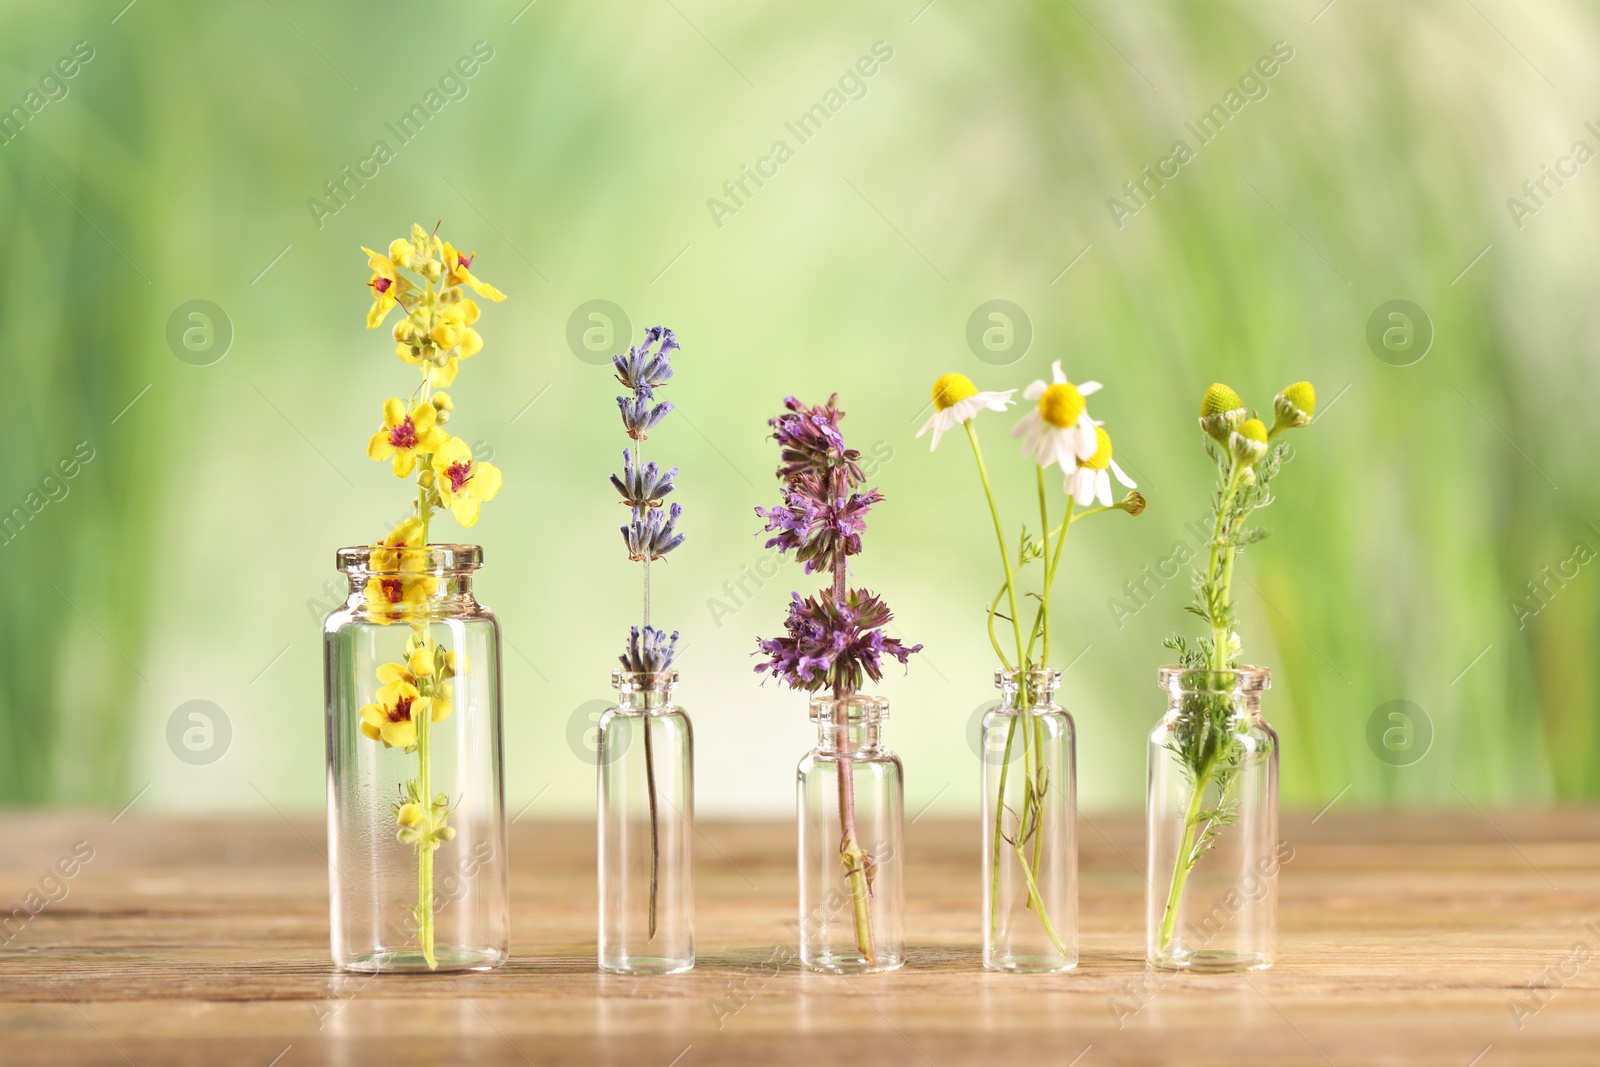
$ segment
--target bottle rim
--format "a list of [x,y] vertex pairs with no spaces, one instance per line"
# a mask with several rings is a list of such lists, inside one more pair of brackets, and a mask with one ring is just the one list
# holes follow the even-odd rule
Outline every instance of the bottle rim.
[[482,564],[482,547],[477,545],[449,543],[438,543],[416,547],[392,547],[384,545],[364,545],[343,547],[336,551],[336,568],[351,576],[428,574],[437,575],[463,575],[479,569]]
[[865,694],[856,693],[837,698],[830,696],[811,696],[809,703],[809,718],[817,724],[837,724],[840,719],[839,710],[843,706],[845,724],[855,726],[886,720],[889,716],[889,702],[885,699]]
[[1203,669],[1186,669],[1176,663],[1161,666],[1158,672],[1158,687],[1173,693],[1196,693],[1227,694],[1257,693],[1271,688],[1271,670],[1262,666],[1241,663],[1236,669],[1218,671]]

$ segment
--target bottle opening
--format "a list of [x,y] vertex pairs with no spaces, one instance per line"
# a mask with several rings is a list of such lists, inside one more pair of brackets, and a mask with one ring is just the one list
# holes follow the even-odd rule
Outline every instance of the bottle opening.
[[1271,671],[1265,667],[1243,664],[1236,669],[1222,671],[1185,669],[1175,664],[1168,664],[1158,670],[1158,686],[1172,693],[1203,693],[1222,694],[1255,693],[1271,687]]
[[336,567],[352,577],[423,574],[444,575],[468,574],[482,566],[482,551],[481,546],[445,543],[414,547],[378,545],[368,545],[339,548],[336,553]]

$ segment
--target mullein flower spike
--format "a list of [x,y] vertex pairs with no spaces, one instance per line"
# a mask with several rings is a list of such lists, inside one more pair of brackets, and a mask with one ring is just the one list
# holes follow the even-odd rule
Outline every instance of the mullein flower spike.
[[374,298],[366,319],[368,329],[378,329],[397,307],[402,315],[392,330],[396,356],[419,369],[421,380],[408,402],[392,397],[384,404],[382,425],[368,440],[367,453],[373,461],[389,460],[395,477],[416,480],[415,510],[374,547],[368,559],[371,574],[363,590],[366,617],[382,625],[405,623],[412,627],[405,662],[380,665],[375,699],[359,707],[361,736],[416,758],[416,774],[401,785],[401,800],[393,806],[397,841],[416,849],[418,901],[410,909],[421,951],[430,968],[436,967],[433,852],[455,836],[448,799],[433,793],[429,731],[451,713],[451,678],[456,671],[457,657],[427,636],[440,581],[424,571],[431,522],[438,510],[448,508],[463,527],[475,525],[482,504],[494,499],[502,486],[501,472],[491,463],[473,460],[470,445],[445,430],[455,406],[449,395],[433,391],[454,382],[460,362],[483,350],[483,337],[472,327],[482,314],[476,302],[464,295],[463,286],[489,301],[502,301],[505,295],[471,273],[472,257],[415,224],[409,237],[390,242],[386,255],[363,247],[372,275],[367,284]]

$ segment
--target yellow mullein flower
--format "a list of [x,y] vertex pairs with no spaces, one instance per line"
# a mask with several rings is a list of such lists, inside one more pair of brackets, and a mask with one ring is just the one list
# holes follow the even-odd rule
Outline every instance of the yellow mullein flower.
[[445,280],[448,285],[467,285],[480,295],[493,301],[498,302],[505,299],[505,295],[494,287],[475,277],[470,270],[471,263],[476,254],[464,255],[455,250],[449,242],[445,241],[442,246],[442,256],[445,272]]
[[452,437],[433,455],[432,468],[436,478],[436,487],[444,505],[450,508],[456,518],[463,526],[470,527],[476,523],[481,503],[492,500],[501,488],[503,480],[500,470],[491,463],[473,461],[470,447],[462,438]]
[[[382,686],[377,692],[375,702],[364,705],[359,712],[362,722],[361,731],[367,738],[380,741],[387,747],[413,749],[417,742],[416,718],[424,714],[431,714],[431,699],[421,696],[415,685],[398,679]],[[387,667],[399,667],[399,664],[386,664]]]
[[363,246],[361,250],[368,255],[370,268],[375,272],[367,284],[374,292],[374,302],[368,313],[367,326],[371,330],[380,326],[400,297],[410,291],[412,285],[397,274],[397,264],[390,258]]
[[383,542],[374,548],[369,561],[371,570],[382,573],[389,573],[421,570],[424,562],[423,527],[421,520],[413,516],[406,519],[393,529]]
[[391,242],[388,252],[388,259],[397,267],[405,269],[414,269],[415,257],[415,250],[410,241],[402,238]]
[[384,427],[369,439],[367,453],[372,460],[391,458],[394,474],[398,477],[409,477],[420,456],[434,453],[446,440],[447,434],[436,425],[438,410],[430,403],[420,403],[407,414],[403,401],[392,397],[384,405]]
[[364,589],[368,613],[373,620],[384,625],[413,618],[422,613],[422,608],[437,589],[437,581],[429,574],[377,574],[370,577]]

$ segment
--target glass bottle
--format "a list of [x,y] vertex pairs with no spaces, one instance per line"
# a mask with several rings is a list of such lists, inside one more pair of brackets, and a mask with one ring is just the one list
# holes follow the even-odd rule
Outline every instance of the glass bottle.
[[1261,716],[1260,696],[1270,685],[1270,671],[1250,665],[1227,671],[1187,670],[1170,664],[1159,671],[1159,683],[1168,693],[1168,711],[1150,735],[1148,771],[1147,961],[1156,967],[1202,971],[1256,970],[1270,967],[1275,957],[1277,876],[1281,860],[1277,835],[1278,737]]
[[1060,677],[1056,668],[1029,670],[1024,678],[1017,670],[996,670],[995,677],[1001,703],[985,715],[982,726],[984,966],[992,970],[1020,972],[1055,972],[1073,969],[1078,961],[1075,733],[1072,717],[1053,701]]
[[818,730],[817,746],[800,760],[797,770],[800,958],[809,969],[834,973],[862,973],[897,969],[904,963],[903,772],[899,758],[882,744],[882,725],[890,710],[886,701],[857,694],[838,698],[813,697],[809,713]]
[[488,970],[505,962],[508,951],[509,909],[507,826],[504,803],[499,628],[494,616],[474,599],[470,582],[482,559],[478,546],[442,544],[419,548],[355,547],[338,550],[336,563],[349,579],[348,599],[324,624],[331,945],[335,965],[356,972]]
[[599,719],[598,782],[599,969],[626,974],[666,974],[687,971],[694,966],[693,815],[693,743],[690,719],[673,701],[677,672],[642,673],[618,670],[611,675],[618,702]]

